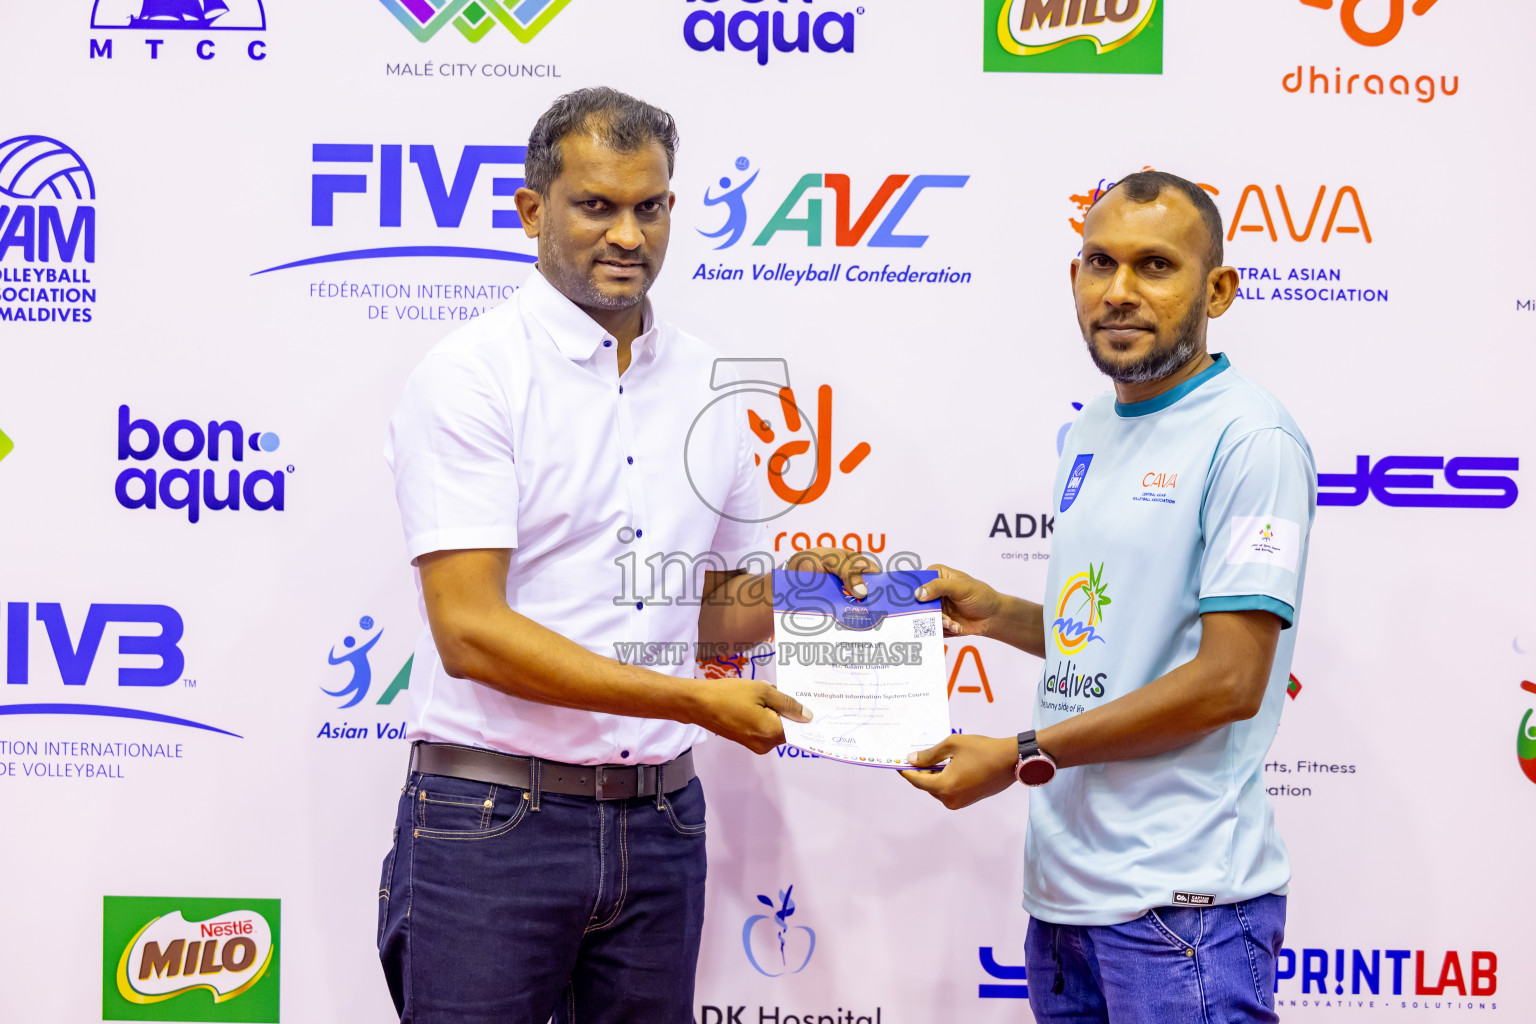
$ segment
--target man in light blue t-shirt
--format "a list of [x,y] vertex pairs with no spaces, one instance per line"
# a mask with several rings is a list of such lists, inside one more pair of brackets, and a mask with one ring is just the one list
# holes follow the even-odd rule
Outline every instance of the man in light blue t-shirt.
[[1127,177],[1100,197],[1085,219],[1082,256],[1072,264],[1073,291],[1088,352],[1115,389],[1087,405],[1068,435],[1052,493],[1057,510],[1044,605],[1011,597],[946,566],[918,597],[943,597],[946,635],[988,635],[1043,658],[1034,730],[1006,739],[960,734],[912,757],[915,765],[948,764],[941,770],[902,773],[954,809],[1022,783],[1032,786],[1025,856],[1024,906],[1031,916],[1026,946],[1031,1006],[1039,1022],[1109,1021],[1118,1024],[1275,1020],[1275,961],[1282,943],[1289,864],[1263,783],[1263,764],[1279,723],[1299,621],[1309,532],[1316,506],[1316,474],[1310,449],[1298,426],[1275,398],[1206,348],[1206,328],[1234,301],[1239,275],[1222,264],[1221,216],[1202,188],[1168,173],[1144,172]]

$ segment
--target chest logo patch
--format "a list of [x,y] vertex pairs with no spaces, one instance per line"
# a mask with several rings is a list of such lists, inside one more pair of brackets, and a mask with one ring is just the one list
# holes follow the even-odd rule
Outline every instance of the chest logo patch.
[[[1087,572],[1077,573],[1068,579],[1061,590],[1055,610],[1056,614],[1051,630],[1055,645],[1063,655],[1072,656],[1080,653],[1093,641],[1108,642],[1097,628],[1103,623],[1104,610],[1111,602],[1104,579],[1104,566],[1102,562],[1096,569],[1090,562]],[[1080,614],[1086,616],[1082,621],[1075,618]]]
[[1078,455],[1074,463],[1062,495],[1059,511],[1064,513],[1075,501],[1081,489],[1093,457],[1091,453]]

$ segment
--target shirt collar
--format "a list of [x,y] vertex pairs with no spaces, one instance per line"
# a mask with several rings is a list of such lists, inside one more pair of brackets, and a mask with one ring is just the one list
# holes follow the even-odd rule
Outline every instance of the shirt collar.
[[1230,362],[1224,353],[1218,353],[1214,359],[1213,365],[1178,385],[1150,399],[1133,403],[1121,403],[1117,401],[1114,406],[1116,414],[1121,417],[1137,417],[1160,411],[1174,404],[1200,386],[1224,371],[1230,368]]
[[[596,353],[605,340],[615,340],[611,334],[544,278],[536,265],[523,285],[520,293],[524,308],[544,326],[563,355],[574,361],[586,361]],[[642,331],[632,344],[632,358],[637,358],[651,347],[658,333],[651,302],[648,298],[644,301]]]

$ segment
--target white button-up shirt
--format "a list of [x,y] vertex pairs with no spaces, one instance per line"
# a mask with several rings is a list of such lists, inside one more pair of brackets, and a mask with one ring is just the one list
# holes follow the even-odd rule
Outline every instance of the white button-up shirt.
[[[691,677],[704,568],[737,569],[744,557],[767,547],[746,407],[714,378],[716,351],[647,311],[643,332],[632,344],[630,366],[619,376],[616,340],[534,270],[512,300],[456,330],[430,352],[410,376],[389,428],[385,456],[391,467],[410,558],[449,549],[513,549],[505,594],[512,609],[605,658],[620,657],[618,644],[673,644],[671,662],[656,670]],[[531,702],[446,673],[428,627],[422,628],[409,685],[409,739],[459,743],[574,763],[661,763],[707,737],[705,730],[673,722],[582,711]],[[721,557],[688,571],[673,552],[695,560],[712,551]]]

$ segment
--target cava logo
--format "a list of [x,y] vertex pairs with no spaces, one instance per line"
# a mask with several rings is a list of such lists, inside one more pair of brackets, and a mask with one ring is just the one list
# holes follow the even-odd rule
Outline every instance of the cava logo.
[[421,42],[429,41],[450,24],[469,42],[477,43],[500,25],[521,43],[529,43],[569,4],[570,0],[380,0],[384,7]]
[[[1107,642],[1096,630],[1102,622],[1104,609],[1111,603],[1103,576],[1103,562],[1096,568],[1090,564],[1088,572],[1075,574],[1067,580],[1059,596],[1052,632],[1057,649],[1063,654],[1070,656],[1080,653],[1092,641]],[[1073,617],[1080,614],[1086,616],[1082,621]]]
[[[94,0],[89,27],[94,31],[133,31],[155,34],[142,39],[147,59],[160,60],[162,48],[183,45],[181,40],[167,37],[165,33],[187,33],[186,45],[200,61],[212,61],[220,55],[220,42],[211,38],[190,38],[220,32],[258,33],[268,28],[263,0]],[[263,38],[244,38],[229,44],[229,48],[242,49],[249,60],[260,61],[266,58],[266,44]],[[114,59],[114,40],[109,36],[91,38],[90,58]]]
[[985,17],[984,70],[989,71],[1125,73],[1162,73],[1162,3],[1157,0],[987,0]]
[[0,321],[91,323],[96,296],[88,265],[95,263],[96,243],[96,183],[80,156],[63,142],[43,135],[23,135],[0,142]]
[[102,1017],[107,1020],[213,1021],[274,1022],[279,1020],[280,901],[272,900],[171,899],[105,896],[104,900]]

